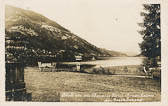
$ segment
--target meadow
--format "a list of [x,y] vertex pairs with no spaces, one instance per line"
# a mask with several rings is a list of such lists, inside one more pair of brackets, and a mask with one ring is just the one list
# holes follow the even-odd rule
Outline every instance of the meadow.
[[[78,101],[85,102],[90,102],[95,101],[99,102],[104,101],[110,101],[114,102],[121,101],[129,101],[128,97],[128,93],[130,96],[130,101],[133,102],[132,99],[139,99],[145,102],[156,101],[160,101],[161,90],[160,86],[160,82],[157,80],[152,79],[144,77],[144,76],[143,72],[139,71],[139,66],[134,65],[136,66],[131,65],[133,66],[127,66],[128,70],[129,71],[124,71],[124,66],[107,67],[104,69],[108,70],[107,69],[112,73],[113,73],[115,69],[115,73],[110,75],[105,74],[101,74],[91,73],[91,69],[86,70],[87,72],[88,73],[72,72],[63,71],[59,72],[40,72],[38,68],[39,67],[26,67],[25,70],[25,79],[27,91],[32,93],[32,101],[49,102],[58,102],[63,101],[61,102],[67,101],[74,102]],[[115,95],[117,96],[105,97],[95,97],[88,96],[90,97],[86,97],[82,96],[85,94],[90,95],[93,93],[95,93],[103,95]],[[71,97],[61,97],[61,95],[67,93],[71,93],[75,94]],[[78,95],[79,96],[74,96],[74,95]],[[137,95],[139,96],[134,96]],[[141,96],[144,95],[146,96]]]

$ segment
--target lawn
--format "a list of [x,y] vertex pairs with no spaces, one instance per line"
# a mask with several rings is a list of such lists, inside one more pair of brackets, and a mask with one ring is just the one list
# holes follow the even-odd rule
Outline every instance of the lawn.
[[[50,102],[63,101],[88,101],[86,102],[95,101],[99,101],[97,102],[106,101],[111,101],[115,102],[122,101],[145,101],[143,102],[149,101],[147,102],[154,101],[160,101],[160,92],[161,90],[159,81],[143,77],[138,77],[120,76],[114,75],[92,74],[87,73],[71,72],[64,72],[66,71],[58,72],[40,72],[38,68],[39,67],[26,67],[25,70],[25,79],[27,91],[32,93],[32,101]],[[133,75],[137,74],[138,75],[142,75],[142,72],[138,71],[138,70],[137,66],[127,66],[128,70],[127,74]],[[124,67],[110,67],[109,70],[111,71],[116,70],[116,74],[122,74],[126,73],[122,71]]]

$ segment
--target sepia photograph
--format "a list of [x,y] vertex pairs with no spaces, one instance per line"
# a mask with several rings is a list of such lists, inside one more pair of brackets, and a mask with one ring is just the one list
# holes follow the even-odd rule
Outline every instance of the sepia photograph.
[[15,102],[19,101],[32,102],[110,102],[121,103],[126,102],[130,103],[151,102],[161,102],[161,51],[161,4],[157,3],[144,4],[144,3],[137,0],[5,0],[4,12],[5,14],[5,65],[5,102],[11,101]]

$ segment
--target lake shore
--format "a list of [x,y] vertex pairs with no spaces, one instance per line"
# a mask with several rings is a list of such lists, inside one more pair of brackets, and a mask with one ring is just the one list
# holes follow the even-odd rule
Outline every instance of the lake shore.
[[[27,91],[32,93],[32,101],[50,102],[69,101],[95,101],[99,102],[104,101],[110,101],[117,102],[118,99],[121,99],[121,101],[129,101],[129,99],[127,100],[120,96],[129,94],[130,95],[138,95],[140,96],[141,94],[146,95],[154,95],[151,97],[134,97],[134,99],[140,99],[145,102],[156,101],[160,101],[160,90],[161,90],[159,81],[147,78],[137,77],[133,77],[127,76],[127,77],[111,75],[96,74],[92,74],[76,72],[64,72],[66,71],[58,72],[40,72],[38,68],[39,67],[26,67],[25,70],[25,79]],[[105,98],[99,97],[101,98],[95,97],[60,97],[65,93],[69,93],[67,92],[72,92],[76,94],[81,95],[91,93],[95,93],[99,94],[102,93],[103,95],[112,94],[118,95],[121,98],[112,97],[103,97]],[[105,68],[110,68],[110,70],[114,70],[115,69],[117,73],[115,74],[124,74],[123,69],[126,66],[117,66],[113,67],[107,67]],[[133,75],[138,72],[137,71],[136,69],[140,66],[131,65],[133,66],[127,66],[128,70],[127,74],[129,73]],[[136,101],[131,101],[134,102]]]
[[84,70],[89,73],[92,73],[94,69],[98,70],[99,71],[104,70],[106,72],[110,72],[109,75],[111,73],[113,75],[145,75],[145,74],[142,70],[142,69],[141,65],[126,65],[122,66],[117,66],[103,67],[99,66],[101,67],[92,68]]

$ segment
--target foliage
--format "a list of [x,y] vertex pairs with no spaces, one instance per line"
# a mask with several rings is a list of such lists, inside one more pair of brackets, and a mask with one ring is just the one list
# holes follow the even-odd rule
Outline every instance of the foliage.
[[147,57],[150,62],[152,66],[156,66],[157,65],[156,62],[156,57],[161,56],[161,40],[160,27],[161,29],[160,22],[160,4],[145,4],[144,6],[143,4],[145,12],[141,12],[141,16],[143,16],[144,17],[143,22],[144,23],[139,23],[139,26],[143,27],[142,28],[142,30],[138,32],[142,35],[143,40],[139,45],[141,49],[141,54]]
[[[11,39],[12,45],[6,41],[6,53],[12,54],[12,58],[18,61],[24,61],[28,64],[33,64],[39,62],[37,61],[48,62],[55,61],[59,62],[64,61],[75,61],[75,56],[77,55],[81,55],[88,54],[87,56],[82,59],[88,59],[86,58],[90,56],[90,54],[97,55],[104,55],[109,56],[109,54],[105,53],[104,53],[95,46],[83,39],[70,32],[70,31],[53,21],[35,12],[17,8],[10,6],[6,6],[5,11],[5,37],[7,37]],[[13,47],[12,48],[7,50],[7,46],[20,46],[21,45],[17,44],[16,38],[19,38],[19,42],[24,41],[28,42],[27,44],[23,44],[22,46],[26,46],[26,50],[21,50],[13,49]],[[6,58],[7,61],[10,58]],[[9,55],[6,56],[9,57]]]

